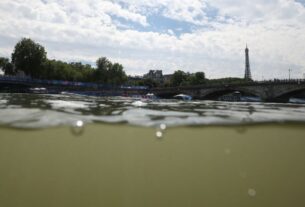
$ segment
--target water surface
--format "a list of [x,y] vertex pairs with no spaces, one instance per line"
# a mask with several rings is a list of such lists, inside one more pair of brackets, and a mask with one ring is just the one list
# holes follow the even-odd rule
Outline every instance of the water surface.
[[13,127],[32,128],[50,127],[62,125],[70,125],[81,119],[85,123],[99,122],[100,123],[123,123],[140,126],[156,126],[163,124],[170,126],[214,125],[248,124],[269,123],[278,123],[299,122],[303,123],[305,120],[305,104],[280,103],[258,103],[207,101],[189,101],[167,100],[136,100],[131,98],[121,97],[96,97],[72,95],[49,95],[27,94],[0,94],[0,124]]

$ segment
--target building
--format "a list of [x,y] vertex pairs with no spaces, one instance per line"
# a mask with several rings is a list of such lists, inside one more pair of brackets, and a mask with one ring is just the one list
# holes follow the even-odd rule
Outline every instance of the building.
[[249,50],[247,46],[246,45],[245,54],[245,74],[244,79],[247,80],[252,80],[251,72],[250,67],[249,54]]
[[146,74],[145,74],[143,78],[146,79],[151,79],[159,83],[162,83],[163,81],[163,75],[162,70],[151,70]]

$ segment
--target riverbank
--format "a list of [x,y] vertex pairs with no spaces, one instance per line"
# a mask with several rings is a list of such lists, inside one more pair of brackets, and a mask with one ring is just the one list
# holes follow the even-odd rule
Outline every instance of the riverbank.
[[136,127],[125,125],[91,124],[79,129],[64,127],[35,130],[20,130],[2,127],[0,139],[0,206],[12,207],[66,206],[184,206],[305,206],[305,179],[305,152],[304,125],[270,125],[219,127],[175,127],[161,131],[154,128]]

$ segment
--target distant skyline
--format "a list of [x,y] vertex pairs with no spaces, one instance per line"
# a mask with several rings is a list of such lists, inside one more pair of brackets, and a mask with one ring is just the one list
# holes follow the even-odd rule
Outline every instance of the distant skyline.
[[13,50],[15,44],[23,37],[28,37],[44,46],[50,59],[57,59],[70,62],[77,61],[94,65],[97,58],[104,56],[115,62],[123,64],[127,73],[133,75],[142,75],[153,69],[163,70],[163,74],[169,74],[179,69],[191,72],[204,71],[208,78],[235,77],[244,77],[245,65],[245,47],[248,43],[252,77],[256,80],[276,78],[288,78],[291,67],[291,78],[303,78],[305,73],[305,0],[255,0],[251,1],[237,0],[94,0],[79,1],[75,0],[0,0],[0,56],[9,57]]

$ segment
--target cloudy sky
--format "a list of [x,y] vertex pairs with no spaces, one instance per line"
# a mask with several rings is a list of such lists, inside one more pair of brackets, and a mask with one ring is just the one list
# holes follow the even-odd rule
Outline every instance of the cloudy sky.
[[291,77],[303,79],[305,71],[305,0],[82,0],[0,0],[0,56],[10,57],[15,44],[23,37],[28,37],[41,44],[47,49],[48,58],[69,61],[78,61],[93,64],[98,57],[105,56],[112,61],[122,63],[128,74],[139,75],[146,73],[150,69],[162,69],[165,74],[180,69],[191,72],[204,71],[208,78],[231,77],[244,77],[244,50],[247,42],[250,49],[250,60],[253,79],[288,78],[288,68],[292,69]]

